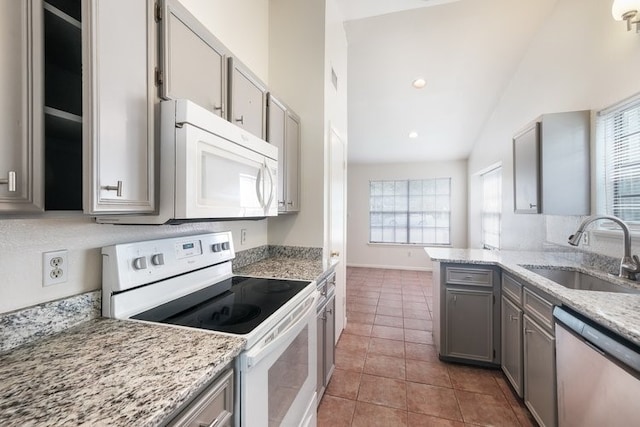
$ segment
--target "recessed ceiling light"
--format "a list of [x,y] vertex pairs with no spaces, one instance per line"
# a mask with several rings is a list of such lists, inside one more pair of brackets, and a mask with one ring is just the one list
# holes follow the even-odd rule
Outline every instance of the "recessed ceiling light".
[[410,132],[408,136],[412,139],[416,139],[418,137],[418,133],[414,131]]
[[420,89],[426,86],[426,80],[422,78],[417,78],[412,82],[412,86],[415,88]]

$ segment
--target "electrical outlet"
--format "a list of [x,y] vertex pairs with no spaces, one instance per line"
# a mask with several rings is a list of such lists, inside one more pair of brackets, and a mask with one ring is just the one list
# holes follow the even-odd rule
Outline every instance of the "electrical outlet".
[[587,232],[584,232],[582,239],[583,246],[589,246],[590,242],[590,234],[587,230]]
[[56,284],[67,282],[68,272],[69,268],[68,261],[68,250],[60,250],[58,251],[47,252],[43,253],[43,286],[50,286]]
[[245,229],[241,229],[240,236],[240,241],[241,245],[244,245],[246,242],[247,234],[247,230]]

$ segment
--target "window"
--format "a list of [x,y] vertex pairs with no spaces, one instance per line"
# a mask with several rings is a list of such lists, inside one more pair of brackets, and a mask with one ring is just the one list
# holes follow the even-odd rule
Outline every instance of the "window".
[[640,223],[640,95],[629,100],[598,113],[598,143],[604,145],[604,185],[606,214],[614,215],[626,221]]
[[436,179],[380,181],[370,181],[370,229],[369,242],[374,243],[424,244],[435,245],[450,245],[450,218],[451,178],[438,178]]
[[482,227],[482,242],[484,248],[500,249],[501,210],[502,204],[502,172],[501,167],[497,167],[481,175],[482,181],[482,211],[481,215]]

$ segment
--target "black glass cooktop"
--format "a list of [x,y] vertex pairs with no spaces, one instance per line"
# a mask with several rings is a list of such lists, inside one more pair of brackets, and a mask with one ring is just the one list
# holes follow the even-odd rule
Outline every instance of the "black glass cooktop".
[[250,332],[310,283],[310,282],[236,276],[131,317],[135,319],[179,325],[237,334],[245,334]]

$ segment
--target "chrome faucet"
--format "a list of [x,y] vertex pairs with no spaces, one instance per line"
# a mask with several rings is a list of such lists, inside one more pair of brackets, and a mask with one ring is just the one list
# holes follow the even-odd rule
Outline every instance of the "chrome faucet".
[[586,227],[591,223],[597,220],[608,220],[616,223],[621,227],[623,232],[624,254],[621,260],[618,277],[625,278],[632,280],[636,280],[636,274],[640,272],[640,260],[637,255],[631,255],[631,239],[630,230],[627,224],[617,217],[608,215],[595,215],[587,218],[582,222],[575,233],[569,237],[568,243],[573,246],[578,246]]

